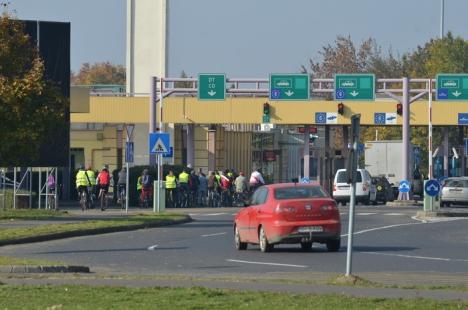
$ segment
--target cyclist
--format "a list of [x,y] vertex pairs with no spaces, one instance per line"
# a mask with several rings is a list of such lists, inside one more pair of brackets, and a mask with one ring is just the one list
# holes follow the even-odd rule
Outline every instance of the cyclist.
[[208,180],[206,176],[203,172],[201,168],[200,167],[198,176],[199,180],[199,184],[197,196],[197,201],[198,205],[203,207],[206,206],[206,199],[208,191]]
[[94,200],[96,189],[96,175],[94,171],[92,169],[91,165],[87,165],[86,170],[86,176],[89,182],[88,189],[90,208],[93,209],[94,209]]
[[245,206],[246,194],[248,191],[248,186],[247,179],[244,174],[245,173],[241,171],[238,177],[236,178],[234,183],[235,187],[235,199],[236,205],[242,204],[240,205]]
[[228,176],[229,170],[225,170],[223,174],[223,172],[221,172],[221,179],[220,181],[222,194],[221,192],[221,200],[223,205],[226,206],[230,206],[231,204],[230,189],[231,185],[231,181]]
[[252,173],[249,180],[249,184],[252,192],[253,192],[259,187],[265,184],[265,182],[261,173],[261,169],[257,169],[252,172]]
[[189,198],[188,197],[190,188],[189,187],[189,183],[190,175],[186,172],[189,170],[185,167],[181,173],[180,173],[178,178],[179,182],[179,186],[180,190],[179,194],[180,201],[180,205],[181,207],[185,207],[188,205],[188,201],[182,201]]
[[165,178],[166,184],[166,198],[168,202],[170,202],[171,207],[175,206],[174,201],[175,203],[175,192],[177,185],[177,179],[173,172],[173,170],[169,170],[168,176],[167,174]]
[[142,190],[143,186],[141,181],[142,177],[141,175],[140,175],[137,180],[137,185],[136,185],[138,196],[139,204],[140,208],[142,206],[142,202],[141,198]]
[[96,180],[98,184],[99,192],[99,196],[101,203],[101,211],[104,211],[107,207],[108,206],[107,195],[109,188],[111,176],[108,170],[108,166],[104,165]]
[[141,180],[142,186],[141,199],[144,207],[149,207],[152,196],[153,189],[152,184],[152,179],[149,173],[148,169],[144,169],[142,173]]
[[118,194],[118,203],[120,203],[122,204],[122,208],[125,208],[124,200],[126,199],[125,194],[126,186],[127,172],[125,167],[121,169],[121,170],[118,174],[117,190]]
[[56,185],[55,178],[53,174],[54,173],[49,173],[47,179],[47,186],[49,189],[49,196],[48,198],[49,206],[46,206],[50,209],[58,210],[58,207],[56,207],[55,200],[55,191]]
[[[86,205],[88,204],[89,200],[88,186],[90,185],[90,180],[89,182],[88,177],[84,168],[81,164],[76,175],[76,188],[79,194],[79,196],[80,200],[82,195],[84,192],[86,199]],[[85,206],[81,205],[82,210],[84,211]]]
[[209,207],[215,207],[215,203],[214,198],[215,200],[215,195],[217,195],[218,187],[219,187],[219,183],[217,179],[214,171],[211,171],[209,174],[207,188],[208,186],[208,203]]
[[189,181],[190,193],[190,206],[195,206],[197,203],[197,197],[199,186],[199,177],[196,175],[194,170],[191,170],[190,173]]

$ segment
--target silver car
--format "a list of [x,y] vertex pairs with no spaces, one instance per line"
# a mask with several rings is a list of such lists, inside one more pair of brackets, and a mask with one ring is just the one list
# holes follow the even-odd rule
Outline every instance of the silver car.
[[441,199],[441,204],[443,207],[447,206],[447,208],[451,204],[468,204],[468,177],[461,177],[457,178],[450,178],[445,181],[442,188]]

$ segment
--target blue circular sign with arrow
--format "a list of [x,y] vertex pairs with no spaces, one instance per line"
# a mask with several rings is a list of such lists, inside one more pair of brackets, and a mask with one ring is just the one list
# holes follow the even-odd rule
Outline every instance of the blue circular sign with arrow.
[[401,180],[403,181],[400,181],[399,186],[399,191],[402,193],[408,193],[410,190],[410,185],[409,181],[405,180]]
[[440,183],[436,180],[432,179],[427,181],[424,187],[425,187],[425,191],[428,195],[433,197],[438,195],[440,191]]
[[301,183],[306,184],[310,183],[310,179],[306,177],[303,177],[300,181]]

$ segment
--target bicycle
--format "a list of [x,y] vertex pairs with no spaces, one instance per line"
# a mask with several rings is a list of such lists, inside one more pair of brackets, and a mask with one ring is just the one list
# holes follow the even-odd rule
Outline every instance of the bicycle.
[[80,206],[83,212],[84,211],[88,209],[88,203],[89,205],[88,198],[88,194],[86,189],[82,189],[80,195]]
[[152,189],[151,187],[147,189],[143,188],[142,191],[142,207],[145,208],[150,208],[152,204],[151,202],[152,196]]
[[103,211],[108,207],[107,192],[104,188],[101,188],[99,193],[99,197],[100,203],[101,211]]
[[220,202],[221,204],[221,197],[218,191],[210,189],[208,192],[208,207],[214,208],[221,207]]
[[47,208],[50,210],[54,210],[58,210],[58,208],[56,209],[55,200],[55,189],[51,188],[50,187],[48,199],[48,204]]
[[178,204],[180,208],[187,208],[189,204],[189,190],[184,188],[185,187],[180,187],[179,194]]
[[126,185],[124,184],[119,184],[118,187],[118,200],[120,204],[122,209],[126,208]]
[[95,193],[94,195],[94,190],[93,186],[87,186],[88,198],[88,205],[89,209],[94,209],[94,200]]
[[245,192],[234,192],[233,196],[233,200],[232,205],[235,207],[245,207],[247,204],[247,193]]

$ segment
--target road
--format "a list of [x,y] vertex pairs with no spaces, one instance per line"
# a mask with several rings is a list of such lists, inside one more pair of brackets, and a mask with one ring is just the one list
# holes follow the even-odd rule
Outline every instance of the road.
[[[273,273],[323,272],[344,273],[345,269],[348,220],[348,207],[339,207],[342,218],[342,247],[339,253],[328,253],[324,245],[315,244],[311,252],[303,252],[298,245],[278,245],[272,253],[261,253],[257,246],[249,245],[248,251],[235,251],[233,243],[232,221],[237,209],[205,209],[192,211],[193,222],[176,226],[74,238],[30,244],[0,247],[0,255],[12,255],[22,257],[44,259],[89,266],[95,272],[135,274],[148,275],[157,274],[218,275],[249,275]],[[356,212],[353,266],[353,273],[368,272],[382,272],[386,273],[399,272],[430,272],[467,275],[468,265],[468,219],[456,218],[427,223],[413,219],[417,209],[379,206],[358,206]]]

